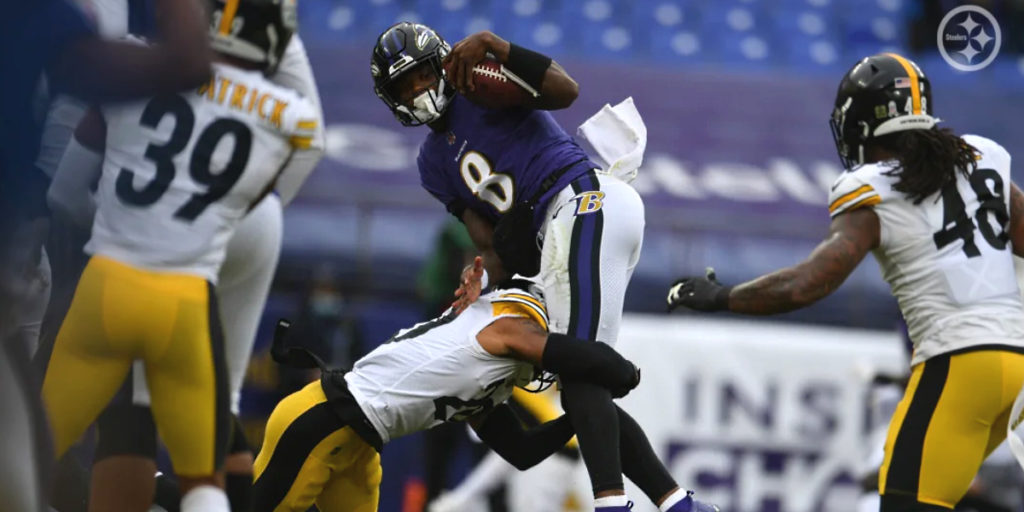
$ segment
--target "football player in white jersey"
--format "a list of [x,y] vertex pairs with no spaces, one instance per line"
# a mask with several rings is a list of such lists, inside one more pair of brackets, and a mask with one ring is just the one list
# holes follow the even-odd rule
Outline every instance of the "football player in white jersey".
[[672,285],[668,304],[706,311],[722,310],[759,315],[781,313],[809,305],[835,291],[869,252],[873,252],[905,318],[914,347],[911,379],[890,425],[879,481],[882,512],[951,510],[960,501],[985,457],[1005,438],[1012,403],[1024,381],[1024,308],[1014,275],[1013,254],[1024,255],[1024,194],[1011,182],[1009,153],[994,141],[975,135],[956,136],[950,129],[938,127],[932,109],[930,82],[915,63],[893,53],[865,57],[841,80],[831,120],[838,151],[848,170],[838,178],[831,191],[828,208],[832,219],[829,235],[804,262],[736,286],[722,286],[713,275],[685,278]]
[[[295,170],[287,163],[299,153],[319,150],[315,136],[320,109],[295,91],[270,83],[263,73],[275,69],[295,27],[294,3],[289,0],[265,2],[230,0],[213,3],[213,45],[219,53],[213,79],[202,87],[141,102],[104,106],[102,113],[106,126],[104,171],[97,192],[97,213],[87,250],[91,255],[50,358],[43,394],[54,428],[58,455],[64,452],[95,418],[126,377],[133,360],[144,361],[155,419],[183,488],[182,510],[228,510],[220,471],[229,434],[229,395],[219,316],[213,290],[229,239],[238,221],[274,187],[280,177]],[[218,41],[216,34],[231,34],[231,41]]]
[[[275,189],[278,194],[269,194],[247,213],[232,235],[218,277],[216,290],[224,332],[225,351],[234,420],[231,443],[225,461],[226,491],[234,509],[247,510],[252,478],[252,453],[237,420],[241,388],[258,325],[277,264],[282,234],[282,207],[292,199],[322,156],[323,128],[319,96],[308,57],[301,39],[295,34],[288,43],[279,65],[268,77],[274,82],[297,91],[318,106],[313,137],[318,142],[306,150],[293,154]],[[156,452],[156,433],[149,410],[149,396],[140,363],[136,363],[131,382],[99,418],[97,448],[94,456],[90,500],[94,508],[114,512],[148,509],[153,493]],[[90,192],[98,179],[102,164],[102,140],[97,148],[68,138],[85,108],[67,97],[56,99],[48,118],[43,146],[47,149],[38,163],[54,177],[47,199],[57,221],[66,220],[80,227],[65,230],[65,238],[78,238],[70,231],[84,231],[87,238],[95,211],[95,201]],[[128,0],[93,0],[101,30],[108,38],[126,35],[129,5]],[[76,280],[82,264],[74,253],[80,252],[80,246],[57,252],[57,256],[72,254],[71,262],[59,260],[58,266],[78,268],[65,270],[63,279],[54,274],[57,297],[51,303],[50,317],[60,319],[67,308],[73,288],[62,292],[60,281]],[[173,482],[165,476],[159,483],[162,490],[158,496],[173,496]],[[229,43],[234,36],[230,32],[213,36],[222,44]],[[124,494],[124,487],[139,489],[138,493]]]
[[284,347],[279,335],[271,352],[278,361],[306,359],[322,369],[322,378],[280,401],[269,419],[262,449],[255,462],[254,512],[305,512],[314,504],[323,511],[376,512],[381,474],[378,451],[391,439],[430,428],[446,421],[469,421],[482,440],[519,469],[529,468],[564,446],[575,433],[565,415],[524,432],[516,413],[505,403],[515,387],[530,383],[539,368],[602,385],[619,398],[639,384],[639,370],[606,344],[580,341],[563,334],[547,334],[548,316],[536,288],[524,281],[513,280],[484,295],[460,314],[451,308],[438,318],[403,330],[357,362],[351,371],[325,369],[323,363],[305,351]]

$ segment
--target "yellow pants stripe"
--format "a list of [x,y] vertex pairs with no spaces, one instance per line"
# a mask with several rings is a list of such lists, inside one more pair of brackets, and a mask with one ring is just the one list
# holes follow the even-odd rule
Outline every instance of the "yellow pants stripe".
[[1010,409],[1018,392],[1024,384],[1024,354],[998,349],[978,349],[953,355],[946,354],[934,357],[914,367],[906,392],[893,417],[885,447],[885,456],[879,477],[879,491],[883,496],[902,496],[912,498],[918,502],[952,509],[965,494],[985,457],[1005,438]]

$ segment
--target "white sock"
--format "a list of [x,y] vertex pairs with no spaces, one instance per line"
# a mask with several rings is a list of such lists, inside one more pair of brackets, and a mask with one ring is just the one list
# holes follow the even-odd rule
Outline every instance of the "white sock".
[[665,512],[673,506],[684,499],[687,495],[687,491],[682,489],[678,489],[674,492],[659,505],[659,509],[661,512]]
[[194,488],[187,492],[181,499],[181,512],[230,512],[230,508],[229,501],[223,489],[210,485],[203,485]]
[[628,505],[628,499],[626,495],[617,495],[613,496],[608,496],[600,498],[595,498],[594,503],[595,510],[604,507],[624,507]]

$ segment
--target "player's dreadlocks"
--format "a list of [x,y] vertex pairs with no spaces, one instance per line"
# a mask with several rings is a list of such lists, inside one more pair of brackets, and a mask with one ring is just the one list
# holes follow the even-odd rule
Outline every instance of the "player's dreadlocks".
[[900,178],[892,188],[907,195],[914,204],[919,204],[926,198],[939,191],[948,182],[955,180],[957,170],[968,177],[976,168],[977,149],[970,145],[948,128],[934,127],[930,129],[907,130],[878,137],[874,141],[878,146],[895,154],[899,165],[884,174]]

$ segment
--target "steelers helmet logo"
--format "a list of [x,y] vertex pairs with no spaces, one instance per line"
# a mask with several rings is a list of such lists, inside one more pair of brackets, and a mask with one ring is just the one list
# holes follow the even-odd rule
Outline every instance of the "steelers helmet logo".
[[1002,42],[1001,31],[998,23],[994,16],[984,8],[973,5],[964,5],[951,10],[945,16],[937,29],[937,46],[944,60],[955,69],[967,72],[980,70],[989,65],[998,55]]

